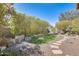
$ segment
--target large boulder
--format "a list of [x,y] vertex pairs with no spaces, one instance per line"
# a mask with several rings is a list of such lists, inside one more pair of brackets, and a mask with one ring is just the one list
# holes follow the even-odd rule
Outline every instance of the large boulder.
[[22,42],[22,43],[14,45],[15,46],[10,47],[11,49],[24,51],[28,49],[32,48],[36,45],[26,42]]
[[16,45],[9,48],[9,49],[13,50],[18,51],[22,54],[20,55],[36,55],[34,56],[38,55],[41,55],[42,53],[40,50],[40,46],[37,46],[33,44],[27,42],[23,42],[20,44],[16,44]]
[[12,39],[12,38],[8,40],[9,44],[8,42],[7,48],[12,46],[16,45],[16,43],[15,39]]
[[17,35],[19,36],[15,36],[15,39],[16,43],[21,43],[25,38],[25,36],[23,35]]
[[29,40],[30,42],[32,38],[30,37],[25,37],[25,41],[29,42]]

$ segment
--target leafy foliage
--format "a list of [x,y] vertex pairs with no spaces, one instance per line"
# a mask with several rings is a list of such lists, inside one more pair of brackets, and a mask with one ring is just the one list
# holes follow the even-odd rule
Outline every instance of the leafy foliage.
[[9,21],[10,25],[11,31],[14,35],[25,34],[26,35],[35,34],[46,33],[47,31],[47,29],[49,25],[46,21],[41,20],[38,18],[30,16],[26,16],[25,14],[17,13],[16,17],[15,18],[11,18],[13,19]]
[[71,32],[74,33],[79,34],[79,18],[74,18],[76,19],[72,20],[72,27]]
[[[10,30],[8,27],[8,22],[7,18],[9,18],[10,14],[9,8],[5,5],[7,4],[1,3],[0,4],[0,37],[5,37],[7,35],[11,35]],[[8,15],[9,15],[8,17],[4,17]]]
[[16,56],[20,54],[18,51],[10,50],[11,49],[7,49],[1,50],[0,48],[0,56]]
[[78,17],[79,15],[79,10],[69,10],[71,11],[67,11],[65,12],[60,14],[59,19],[60,21],[65,20],[72,20]]
[[52,40],[55,40],[56,36],[55,35],[51,35],[47,34],[49,35],[36,36],[33,36],[31,41],[29,42],[36,44],[40,44],[47,43]]
[[61,21],[59,21],[56,25],[57,29],[61,30],[66,31],[69,26],[71,25],[71,21],[65,20]]
[[79,14],[78,15],[79,11],[79,10],[75,10],[73,11],[69,11],[64,13],[60,15],[60,21],[56,23],[56,28],[59,30],[61,30],[65,32],[68,30],[69,30],[69,32],[73,33],[77,33],[78,35],[79,31],[79,16],[78,18]]

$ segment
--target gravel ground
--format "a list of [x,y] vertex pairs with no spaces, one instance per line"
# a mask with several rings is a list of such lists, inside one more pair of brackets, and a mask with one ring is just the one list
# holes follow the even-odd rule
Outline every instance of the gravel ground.
[[63,43],[60,47],[60,48],[63,52],[63,55],[74,56],[79,56],[79,36],[69,36],[71,37],[67,37],[67,40],[63,42]]

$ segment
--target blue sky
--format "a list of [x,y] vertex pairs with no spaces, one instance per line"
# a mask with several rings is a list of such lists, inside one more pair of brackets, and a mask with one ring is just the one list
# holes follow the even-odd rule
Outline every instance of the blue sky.
[[58,19],[60,14],[63,12],[74,9],[76,8],[76,4],[68,3],[16,3],[14,6],[17,12],[20,12],[26,14],[26,15],[35,16],[46,21],[47,21],[52,25],[53,25],[60,19]]

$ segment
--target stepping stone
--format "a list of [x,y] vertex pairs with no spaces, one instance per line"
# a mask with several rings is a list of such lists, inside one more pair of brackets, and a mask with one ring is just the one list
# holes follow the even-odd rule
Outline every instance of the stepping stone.
[[67,40],[69,38],[65,38],[62,40]]
[[58,43],[53,43],[51,44],[58,45],[62,45]]
[[52,48],[60,49],[59,48],[59,46],[51,45],[49,46]]
[[56,41],[56,43],[62,44],[62,41]]
[[59,40],[62,42],[66,41],[65,40],[64,38],[63,40]]
[[63,54],[62,50],[52,50],[53,54],[57,55],[58,54]]

